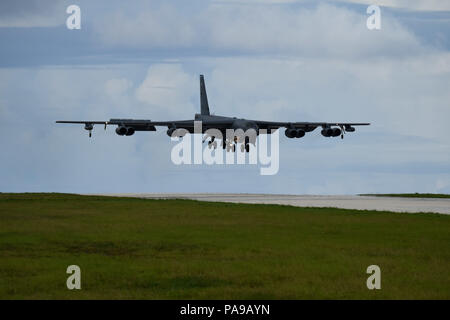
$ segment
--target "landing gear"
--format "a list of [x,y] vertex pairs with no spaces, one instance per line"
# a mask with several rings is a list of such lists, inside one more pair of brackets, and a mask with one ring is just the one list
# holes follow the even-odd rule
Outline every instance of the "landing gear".
[[[226,152],[236,152],[236,147],[239,143],[240,145],[241,152],[250,152],[250,141],[249,137],[245,137],[245,141],[241,143],[238,138],[239,137],[234,137],[234,138],[230,140],[231,139],[222,138],[220,142],[223,150],[226,150]],[[208,148],[210,149],[214,148],[215,150],[218,146],[218,145],[217,141],[214,136],[211,136],[211,138],[208,142]],[[202,141],[206,143],[206,139]]]
[[248,143],[246,144],[241,144],[241,152],[245,152],[244,151],[248,153],[250,150],[250,144]]
[[91,139],[92,135],[92,131],[94,126],[92,123],[85,123],[84,129],[88,131],[89,132],[89,136]]
[[[236,135],[232,140],[223,140],[222,142],[222,146],[224,150],[225,148],[227,152],[236,152],[236,147],[238,143],[241,143]],[[245,137],[245,141],[240,145],[241,152],[250,152],[250,144],[249,137]]]
[[346,132],[345,128],[347,127],[344,126],[340,126],[341,130],[341,139],[344,139],[344,135]]
[[244,152],[244,150],[248,153],[250,150],[250,140],[248,136],[246,136],[243,144],[241,144],[241,152]]
[[236,145],[231,143],[227,143],[226,146],[226,151],[229,152],[235,152],[236,146]]
[[210,141],[208,141],[208,147],[209,149],[213,148],[216,149],[217,147],[217,141],[216,143],[215,138],[216,137],[212,136]]
[[213,148],[216,149],[217,147],[217,142],[215,141],[209,141],[208,143],[208,147],[209,149]]

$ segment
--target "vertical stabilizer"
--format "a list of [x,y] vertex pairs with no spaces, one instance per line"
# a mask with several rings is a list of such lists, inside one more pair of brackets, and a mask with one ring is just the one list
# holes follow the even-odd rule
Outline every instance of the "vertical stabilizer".
[[203,75],[200,75],[200,95],[201,111],[201,115],[210,115],[209,107],[208,102],[205,84],[204,77]]

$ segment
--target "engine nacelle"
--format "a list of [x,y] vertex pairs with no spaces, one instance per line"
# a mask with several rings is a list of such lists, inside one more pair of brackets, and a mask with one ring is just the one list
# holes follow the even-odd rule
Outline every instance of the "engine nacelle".
[[296,130],[296,138],[301,138],[305,136],[305,131],[304,131],[300,129],[298,130]]
[[345,131],[350,132],[354,132],[355,130],[355,128],[351,126],[346,126],[345,129]]
[[342,131],[341,130],[340,128],[334,128],[333,131],[332,136],[335,137],[340,136]]
[[177,135],[179,138],[183,138],[188,132],[188,130],[184,129],[180,129],[179,131],[178,129]]
[[333,129],[331,128],[326,128],[321,130],[321,134],[325,137],[331,137],[333,134]]
[[326,128],[322,130],[321,133],[324,137],[336,137],[340,135],[341,135],[342,132],[340,128]]
[[176,128],[171,127],[173,128],[169,128],[166,133],[168,133],[166,134],[170,137],[172,137],[172,135],[176,129]]
[[126,132],[126,136],[130,136],[134,134],[135,133],[135,129],[131,127],[128,127]]
[[116,131],[117,134],[122,136],[127,134],[127,128],[123,126],[118,126],[115,131]]
[[293,138],[297,136],[297,130],[293,129],[286,129],[285,132],[286,137],[291,138]]

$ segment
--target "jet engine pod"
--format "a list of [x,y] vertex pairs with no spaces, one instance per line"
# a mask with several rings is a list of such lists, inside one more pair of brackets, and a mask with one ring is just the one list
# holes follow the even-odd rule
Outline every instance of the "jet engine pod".
[[301,138],[305,136],[305,131],[304,131],[300,129],[298,130],[296,130],[296,138]]
[[92,130],[93,130],[93,124],[91,123],[85,123],[84,129],[89,131]]
[[293,138],[297,136],[297,130],[293,129],[286,129],[285,132],[286,137],[291,138]]
[[333,137],[337,137],[337,136],[341,135],[341,129],[337,128],[332,129],[333,131],[332,135]]
[[131,127],[128,127],[126,133],[127,136],[130,136],[134,134],[135,133],[135,129]]
[[188,130],[184,129],[180,129],[179,131],[178,129],[177,135],[179,138],[183,138],[188,132]]
[[321,130],[321,134],[325,137],[331,137],[333,134],[333,129],[329,128],[324,128],[326,129]]
[[170,128],[166,131],[168,132],[166,132],[169,137],[172,137],[173,132],[177,129],[173,127]]
[[355,130],[355,128],[351,126],[347,125],[349,126],[345,126],[345,131],[350,132],[354,132]]
[[118,126],[115,131],[116,131],[117,134],[122,136],[127,134],[127,130],[128,131],[126,127],[122,126]]

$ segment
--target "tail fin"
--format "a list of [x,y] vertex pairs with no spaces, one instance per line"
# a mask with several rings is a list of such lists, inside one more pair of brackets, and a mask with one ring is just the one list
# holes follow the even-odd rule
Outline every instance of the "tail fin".
[[201,110],[201,114],[204,115],[210,115],[209,107],[208,102],[205,84],[203,75],[200,75],[200,96]]

